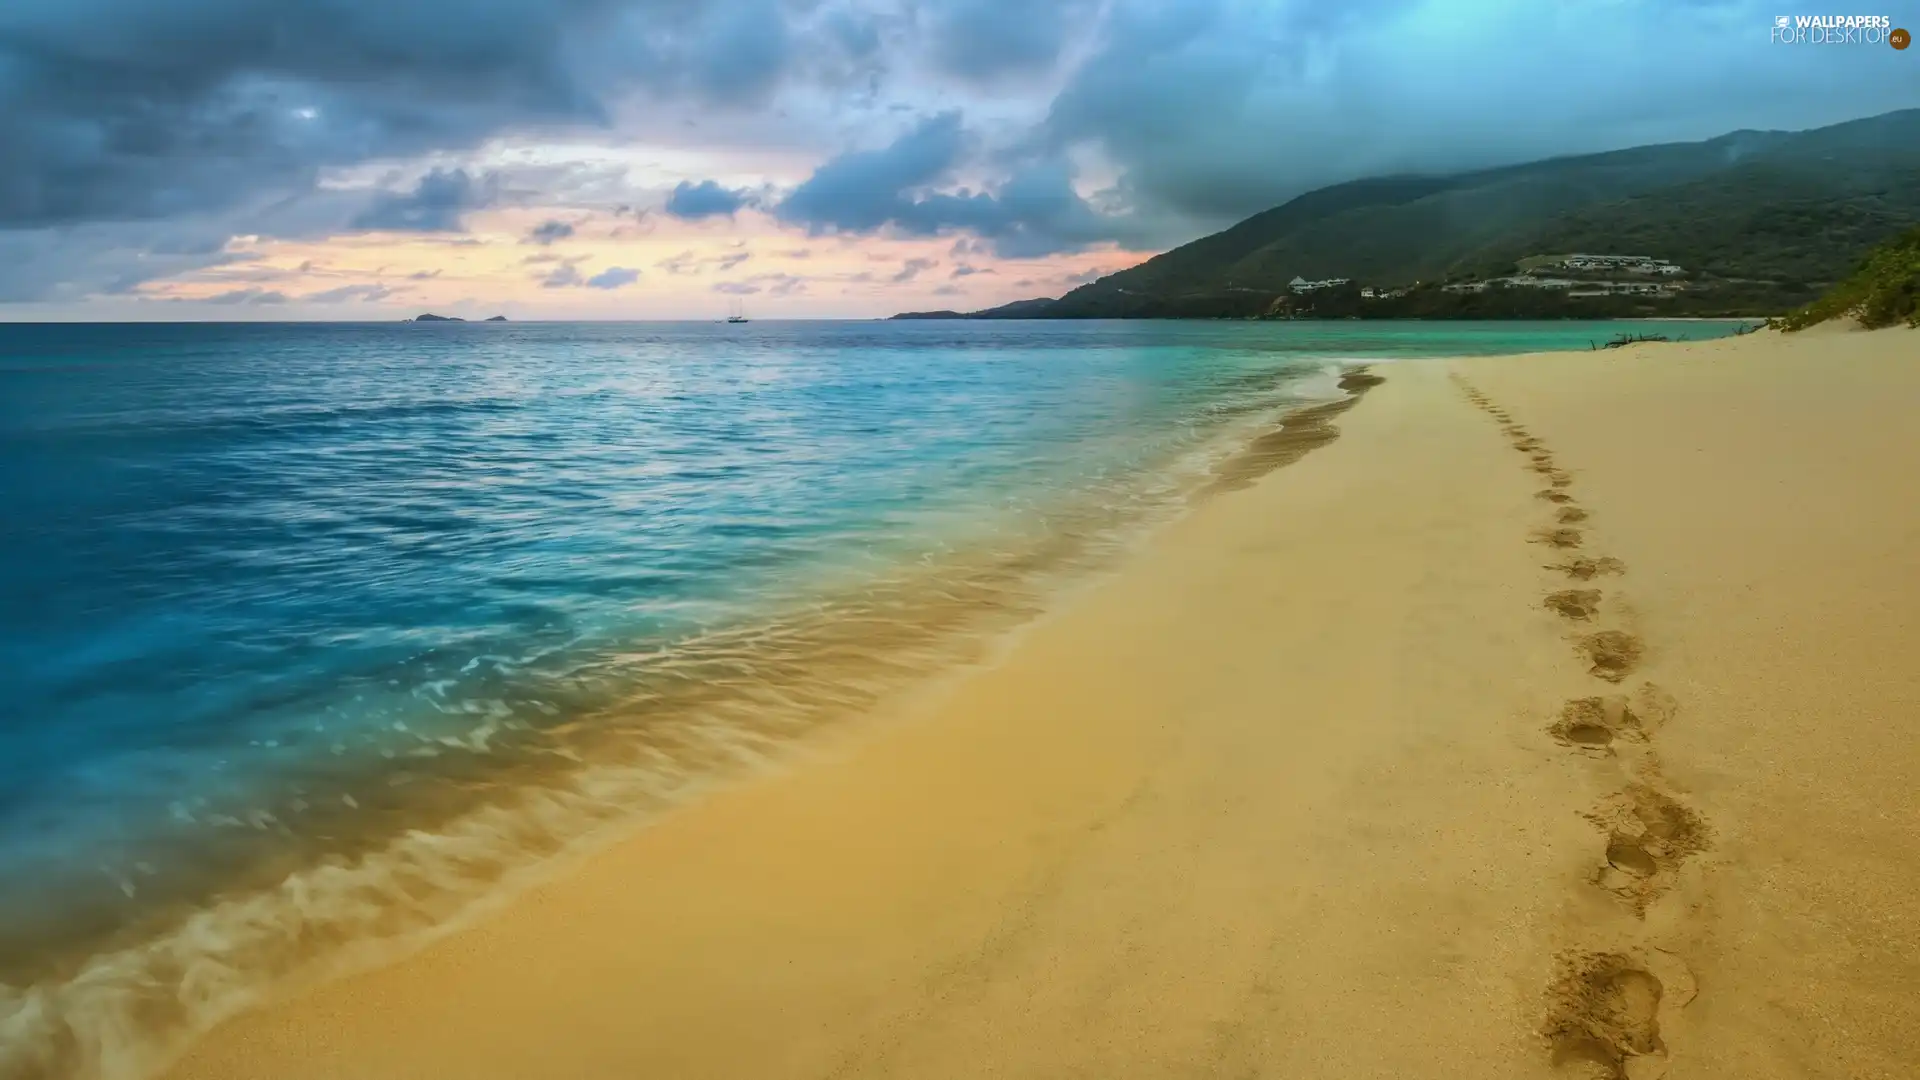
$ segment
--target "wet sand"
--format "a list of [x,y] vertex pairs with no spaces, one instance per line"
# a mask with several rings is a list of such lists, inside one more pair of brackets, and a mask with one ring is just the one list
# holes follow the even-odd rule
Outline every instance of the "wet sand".
[[1274,470],[1246,466],[1118,572],[1026,632],[1003,659],[775,773],[688,806],[472,927],[386,968],[315,989],[222,1026],[177,1063],[175,1078],[1067,1077],[1905,1076],[1920,1054],[1920,688],[1912,651],[1920,602],[1920,505],[1903,493],[1920,471],[1920,334],[1893,330],[1390,366],[1360,404],[1268,446]]

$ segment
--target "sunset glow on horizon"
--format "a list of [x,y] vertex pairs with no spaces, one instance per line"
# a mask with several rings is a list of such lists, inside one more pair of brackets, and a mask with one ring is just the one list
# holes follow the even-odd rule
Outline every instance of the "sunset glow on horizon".
[[[1445,172],[1765,127],[1809,127],[1920,102],[1909,58],[1890,48],[1844,63],[1818,49],[1767,49],[1773,15],[1754,3],[1549,5],[1508,0],[1374,0],[1335,7],[1296,0],[654,0],[493,0],[479,10],[445,0],[343,1],[324,10],[212,0],[23,0],[0,18],[0,320],[237,319],[394,319],[423,312],[532,319],[706,319],[740,301],[761,318],[878,317],[905,310],[972,309],[1062,293],[1325,185],[1396,172]],[[1659,78],[1618,78],[1620,54]]]

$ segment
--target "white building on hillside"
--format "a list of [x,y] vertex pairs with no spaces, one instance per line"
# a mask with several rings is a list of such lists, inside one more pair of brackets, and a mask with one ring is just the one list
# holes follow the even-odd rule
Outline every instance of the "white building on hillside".
[[1564,257],[1559,264],[1568,270],[1589,271],[1618,271],[1634,273],[1672,275],[1683,273],[1683,269],[1663,259],[1634,255],[1611,255],[1575,254]]
[[1314,281],[1309,281],[1297,275],[1289,284],[1290,290],[1295,293],[1304,293],[1348,284],[1351,279],[1347,278],[1333,278]]

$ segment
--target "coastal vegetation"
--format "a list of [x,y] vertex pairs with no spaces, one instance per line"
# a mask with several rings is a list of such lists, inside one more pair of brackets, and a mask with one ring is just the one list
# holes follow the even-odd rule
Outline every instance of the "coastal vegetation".
[[[1920,110],[1905,110],[1805,132],[1741,131],[1698,143],[1655,145],[1445,176],[1376,177],[1320,189],[1051,300],[1037,299],[960,316],[987,318],[1583,318],[1664,315],[1766,316],[1809,304],[1851,271],[1874,242],[1920,222]],[[1570,295],[1565,291],[1492,285],[1545,255],[1576,252],[1633,252],[1677,264],[1687,271],[1657,295]],[[1319,289],[1303,303],[1288,286],[1294,278],[1351,280],[1352,293]],[[1478,291],[1445,290],[1466,283],[1488,283]],[[1366,286],[1391,295],[1364,298]]]
[[1782,328],[1792,332],[1836,318],[1852,317],[1866,328],[1875,329],[1903,323],[1920,327],[1920,227],[1916,227],[1873,249],[1861,262],[1856,271],[1817,300],[1794,311],[1779,321]]

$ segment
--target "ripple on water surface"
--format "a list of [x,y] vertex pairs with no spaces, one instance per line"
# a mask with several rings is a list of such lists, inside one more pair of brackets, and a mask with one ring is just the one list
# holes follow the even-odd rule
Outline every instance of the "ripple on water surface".
[[[0,740],[0,1075],[136,1076],[173,1040],[248,1002],[268,980],[415,939],[538,866],[702,786],[774,759],[791,740],[959,662],[1039,610],[1052,586],[1096,565],[1206,480],[1208,457],[1291,401],[1334,393],[1323,358],[1422,352],[1416,339],[1259,325],[713,325],[0,327],[0,472],[11,511],[0,523],[10,559],[0,569],[0,654],[14,678]],[[1541,344],[1510,330],[1423,351],[1511,351]]]

